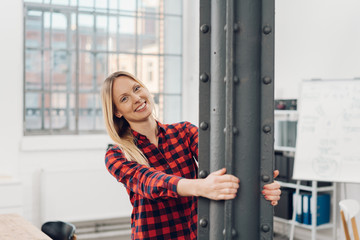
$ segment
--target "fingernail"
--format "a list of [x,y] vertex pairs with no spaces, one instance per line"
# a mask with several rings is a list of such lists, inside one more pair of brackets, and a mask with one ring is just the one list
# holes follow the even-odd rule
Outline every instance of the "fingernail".
[[265,195],[265,191],[262,191],[262,194]]

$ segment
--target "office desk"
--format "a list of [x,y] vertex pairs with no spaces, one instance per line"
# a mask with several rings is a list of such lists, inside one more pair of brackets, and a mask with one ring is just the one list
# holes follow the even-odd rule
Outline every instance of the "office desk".
[[20,240],[52,240],[48,236],[29,222],[19,215],[15,214],[0,214],[0,239],[3,240],[15,240],[13,239]]

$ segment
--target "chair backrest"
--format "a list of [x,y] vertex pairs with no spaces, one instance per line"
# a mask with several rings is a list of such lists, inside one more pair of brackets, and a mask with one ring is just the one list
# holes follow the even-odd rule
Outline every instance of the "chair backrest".
[[359,236],[356,222],[355,217],[359,211],[360,207],[359,202],[353,199],[346,199],[339,202],[340,209],[342,221],[344,229],[346,240],[350,240],[350,236],[347,224],[351,221],[351,223],[353,231],[354,238],[355,240],[359,240]]
[[55,222],[47,222],[42,225],[41,230],[51,238],[54,240],[72,240],[76,239],[75,234],[76,227],[72,224],[67,222],[57,221]]
[[353,199],[344,199],[346,200],[341,200],[339,203],[340,209],[343,210],[344,213],[347,220],[348,220],[356,216],[360,209],[359,202]]

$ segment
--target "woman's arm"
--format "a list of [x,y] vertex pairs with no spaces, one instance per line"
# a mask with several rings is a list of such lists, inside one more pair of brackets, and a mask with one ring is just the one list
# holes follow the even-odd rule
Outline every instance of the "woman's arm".
[[126,159],[123,153],[119,147],[112,147],[106,154],[105,163],[108,170],[119,182],[123,183],[125,187],[133,192],[138,194],[144,197],[149,199],[166,198],[176,198],[179,196],[176,190],[177,189],[177,185],[181,177],[173,175],[169,175],[155,169]]

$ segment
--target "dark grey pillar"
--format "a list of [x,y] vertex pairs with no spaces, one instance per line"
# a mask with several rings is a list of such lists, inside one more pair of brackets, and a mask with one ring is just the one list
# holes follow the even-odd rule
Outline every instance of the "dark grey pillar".
[[206,177],[208,173],[225,166],[229,172],[240,178],[240,188],[236,199],[229,201],[211,201],[200,198],[198,212],[198,239],[272,239],[273,227],[273,207],[262,196],[261,192],[263,185],[272,182],[273,160],[273,107],[274,47],[274,0],[214,0],[210,1],[200,0],[200,108],[199,177]]

